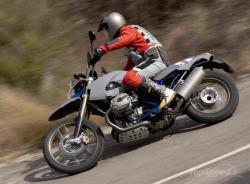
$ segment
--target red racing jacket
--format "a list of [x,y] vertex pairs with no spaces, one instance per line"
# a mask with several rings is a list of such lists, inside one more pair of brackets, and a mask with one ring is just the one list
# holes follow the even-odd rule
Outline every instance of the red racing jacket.
[[[139,30],[138,28],[132,25],[125,25],[121,27],[118,33],[118,36],[113,40],[104,44],[103,44],[98,47],[102,50],[103,54],[107,53],[107,52],[119,49],[125,47],[131,48],[135,51],[143,55],[146,50],[151,46],[150,39],[148,39],[147,35]],[[134,64],[131,60],[128,60],[128,61],[124,69],[124,70],[128,70],[127,71],[133,68]]]

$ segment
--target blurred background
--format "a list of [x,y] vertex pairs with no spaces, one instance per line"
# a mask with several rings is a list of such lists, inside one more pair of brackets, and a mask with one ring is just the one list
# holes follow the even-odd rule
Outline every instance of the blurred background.
[[[236,75],[250,73],[250,1],[240,0],[205,0],[201,1],[195,0],[136,0],[125,0],[121,1],[113,0],[45,0],[41,1],[35,0],[0,0],[0,132],[0,162],[4,160],[6,155],[13,157],[35,150],[40,147],[42,138],[53,123],[48,123],[47,119],[52,110],[65,101],[68,88],[68,83],[74,73],[84,72],[86,64],[86,52],[90,46],[87,35],[88,30],[96,31],[100,20],[107,12],[116,11],[121,13],[127,18],[128,23],[142,25],[152,32],[163,44],[172,63],[187,57],[205,52],[212,52],[216,58],[223,58],[237,70]],[[107,54],[98,65],[98,72],[103,64],[108,71],[122,68],[127,61],[120,50],[115,52]],[[102,42],[104,38],[102,34],[97,34],[98,41]],[[100,123],[101,119],[95,120]]]

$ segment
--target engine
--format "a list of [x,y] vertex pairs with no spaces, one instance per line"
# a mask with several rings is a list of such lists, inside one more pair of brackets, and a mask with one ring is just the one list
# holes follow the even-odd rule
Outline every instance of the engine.
[[125,121],[129,123],[138,123],[138,121],[140,117],[143,113],[143,111],[142,107],[137,107],[138,105],[138,97],[136,96],[131,96],[126,93],[122,93],[118,95],[111,100],[111,109],[115,117],[115,119],[122,121]]
[[[109,116],[109,120],[114,124],[122,128],[126,128],[137,125],[134,125],[142,122],[139,122],[140,118],[143,114],[143,108],[138,101],[138,96],[134,95],[130,95],[126,93],[121,93],[112,99],[110,104],[111,110],[111,121]],[[116,132],[114,128],[112,134],[119,142],[123,143],[137,140],[142,139],[148,136],[149,134],[149,129],[155,131],[153,130],[158,131],[168,126],[168,122],[170,122],[166,119],[159,119],[156,121],[148,127],[149,126],[142,126],[138,128],[136,128],[126,132]]]
[[[122,93],[114,97],[111,101],[111,110],[115,124],[118,126],[125,128],[132,126],[133,126],[137,123],[139,123],[139,119],[143,114],[143,109],[142,107],[138,107],[139,105],[138,100],[138,96],[134,95],[134,96],[129,95],[126,93]],[[148,136],[149,135],[149,131],[147,127],[140,127],[126,132],[120,133],[113,131],[112,135],[116,138],[119,142],[124,143],[137,140],[142,139]]]

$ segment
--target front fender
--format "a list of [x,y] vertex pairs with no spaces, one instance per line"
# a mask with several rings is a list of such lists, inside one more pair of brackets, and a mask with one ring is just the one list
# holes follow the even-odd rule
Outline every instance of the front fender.
[[49,118],[49,121],[53,121],[63,118],[68,115],[79,110],[81,103],[82,99],[79,97],[75,97],[77,98],[73,98],[69,100],[59,107],[53,112]]

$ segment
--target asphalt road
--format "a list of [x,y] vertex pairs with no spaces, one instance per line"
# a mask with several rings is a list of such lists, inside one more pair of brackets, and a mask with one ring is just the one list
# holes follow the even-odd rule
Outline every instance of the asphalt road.
[[212,184],[224,183],[229,184],[245,184],[250,183],[250,98],[250,78],[243,78],[238,83],[238,87],[240,91],[240,101],[239,106],[233,117],[221,123],[211,126],[205,126],[196,123],[186,117],[182,117],[171,129],[166,132],[154,135],[140,142],[121,145],[112,140],[110,135],[106,135],[106,149],[102,159],[96,167],[86,172],[72,176],[64,176],[50,169],[44,161],[41,154],[29,155],[13,164],[0,167],[0,183],[4,184],[17,183],[29,183],[36,182],[52,184],[60,184],[64,183],[77,184],[151,184],[170,183],[175,184],[179,183]]

